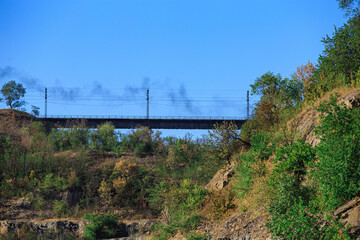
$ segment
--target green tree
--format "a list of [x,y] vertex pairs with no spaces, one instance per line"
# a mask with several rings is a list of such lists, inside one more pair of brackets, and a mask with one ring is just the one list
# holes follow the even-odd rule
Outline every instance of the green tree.
[[254,94],[261,95],[261,101],[265,101],[273,103],[276,107],[281,108],[292,106],[298,103],[302,98],[302,88],[303,90],[302,82],[296,78],[289,79],[287,78],[282,78],[280,74],[275,75],[275,74],[271,72],[267,72],[260,77],[256,79],[254,84],[250,85],[251,87],[251,94],[254,95]]
[[281,120],[281,118],[286,116],[286,112],[293,109],[302,101],[303,96],[303,82],[295,76],[290,79],[286,78],[283,79],[280,74],[276,75],[270,72],[268,72],[256,79],[254,84],[250,85],[252,89],[251,92],[252,95],[260,95],[261,99],[256,105],[253,111],[253,119],[246,124],[242,129],[247,131],[242,131],[243,135],[247,139],[251,136],[252,132],[255,132],[260,129],[267,131]]
[[[360,66],[360,16],[356,16],[352,18],[343,26],[339,28],[335,28],[335,32],[334,32],[332,37],[327,36],[322,40],[325,48],[323,52],[320,56],[317,70],[315,71],[315,75],[318,81],[323,80],[331,75],[335,76],[340,74],[344,74],[346,78],[346,82],[350,80],[350,76],[358,71]],[[327,88],[335,87],[330,85],[329,78],[327,82],[326,81]]]
[[216,123],[211,131],[209,131],[209,135],[207,139],[207,143],[209,148],[212,153],[218,155],[221,159],[225,160],[230,164],[231,157],[244,145],[250,146],[250,143],[242,140],[240,136],[240,132],[237,126],[232,122],[228,123],[224,122],[221,124]]
[[1,92],[7,105],[10,106],[11,109],[15,108],[19,108],[25,105],[25,101],[19,99],[23,98],[26,92],[25,88],[19,83],[17,83],[13,80],[3,85]]
[[353,15],[354,14],[358,14],[359,12],[360,5],[360,1],[358,0],[337,0],[339,4],[339,8],[345,11],[347,16]]

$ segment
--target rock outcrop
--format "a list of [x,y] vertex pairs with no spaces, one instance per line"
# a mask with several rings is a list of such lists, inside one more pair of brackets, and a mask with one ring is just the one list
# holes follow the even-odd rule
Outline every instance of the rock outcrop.
[[[19,231],[23,228],[29,229],[35,233],[38,234],[55,233],[60,236],[67,233],[77,237],[82,237],[84,234],[84,227],[86,226],[87,222],[83,220],[69,219],[50,219],[46,220],[8,220],[0,221],[0,235]],[[119,223],[120,230],[126,238],[133,239],[144,239],[148,237],[154,224],[159,223],[154,220],[138,220],[140,221],[123,222]]]
[[360,239],[360,199],[359,197],[355,197],[355,198],[351,200],[345,204],[334,211],[334,215],[339,218],[339,222],[347,227],[349,230],[348,232],[352,238],[356,239]]
[[[319,118],[319,111],[318,113],[315,106],[303,111],[295,118],[289,123],[291,129],[291,125],[295,127],[295,131],[297,135],[296,137],[301,139],[315,147],[321,140],[315,136],[314,130],[317,125],[318,127],[320,123]],[[343,94],[339,96],[339,102],[344,104],[351,109],[360,107],[360,90],[355,91],[351,91]]]
[[211,180],[205,187],[207,190],[214,191],[220,191],[227,186],[230,182],[235,173],[234,169],[232,165],[228,165],[224,168],[219,170]]
[[248,216],[246,212],[242,213],[237,212],[219,223],[207,223],[199,227],[199,230],[204,233],[211,235],[213,239],[253,239],[251,240],[260,239],[270,239],[271,234],[268,231],[265,225],[269,215],[263,215],[252,217]]
[[45,220],[41,221],[17,220],[12,221],[10,220],[0,221],[0,234],[4,234],[17,231],[24,227],[26,227],[39,234],[47,232],[55,232],[60,234],[65,232],[77,236],[81,237],[83,234],[83,230],[86,222],[82,220],[63,220],[60,219],[56,220]]

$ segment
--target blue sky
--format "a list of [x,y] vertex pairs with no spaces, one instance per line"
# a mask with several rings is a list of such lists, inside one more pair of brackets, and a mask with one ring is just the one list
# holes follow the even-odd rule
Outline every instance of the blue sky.
[[[33,104],[39,106],[41,114],[44,114],[44,88],[48,87],[48,115],[111,115],[144,116],[146,112],[146,88],[150,89],[150,116],[223,116],[246,117],[246,92],[257,77],[269,71],[288,77],[300,66],[310,61],[316,63],[323,48],[321,39],[334,31],[334,26],[341,26],[346,21],[335,0],[254,0],[250,1],[238,0],[78,0],[0,0],[0,86],[11,79],[22,83],[27,89],[26,99],[28,112]],[[6,108],[5,103],[0,103],[0,108]],[[252,105],[257,100],[251,97]]]

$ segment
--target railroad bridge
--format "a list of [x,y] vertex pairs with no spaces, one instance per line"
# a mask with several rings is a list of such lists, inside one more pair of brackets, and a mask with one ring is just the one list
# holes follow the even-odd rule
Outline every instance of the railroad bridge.
[[142,126],[146,126],[152,129],[212,129],[215,123],[220,124],[224,122],[234,122],[239,128],[248,120],[246,119],[227,117],[148,117],[150,118],[144,117],[116,116],[115,115],[109,116],[81,116],[58,115],[54,116],[50,116],[37,118],[49,127],[70,127],[75,124],[81,124],[91,128],[96,128],[100,125],[106,122],[111,122],[116,129],[130,129]]

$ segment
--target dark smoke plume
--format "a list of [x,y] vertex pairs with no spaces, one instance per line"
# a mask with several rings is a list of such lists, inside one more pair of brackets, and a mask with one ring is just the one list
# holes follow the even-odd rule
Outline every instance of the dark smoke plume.
[[[102,82],[94,81],[89,92],[84,91],[83,88],[78,87],[72,88],[67,88],[63,87],[60,81],[56,79],[55,87],[48,87],[48,98],[52,99],[68,101],[76,101],[82,98],[89,99],[96,97],[100,97],[102,101],[115,100],[119,100],[118,105],[126,104],[126,102],[132,102],[146,99],[146,90],[150,88],[150,96],[151,94],[151,87],[165,91],[165,95],[175,107],[180,108],[184,107],[190,114],[198,114],[200,113],[199,109],[194,106],[193,102],[188,95],[186,88],[182,83],[178,89],[171,88],[168,80],[160,82],[152,82],[149,77],[144,77],[141,84],[137,86],[136,85],[126,86],[124,92],[120,95],[115,93],[101,84]],[[41,80],[37,78],[29,77],[11,66],[0,68],[0,80],[15,80],[21,82],[27,90],[34,90],[40,93],[44,93],[45,86]]]
[[185,108],[189,113],[194,114],[198,114],[200,113],[199,109],[193,106],[193,101],[189,98],[186,90],[183,84],[182,84],[178,90],[176,91],[172,89],[168,95],[168,96],[173,104],[178,107],[180,106],[179,104],[180,102],[184,102],[185,104]]

